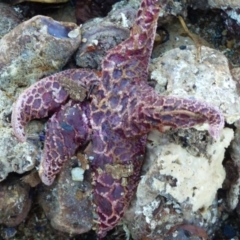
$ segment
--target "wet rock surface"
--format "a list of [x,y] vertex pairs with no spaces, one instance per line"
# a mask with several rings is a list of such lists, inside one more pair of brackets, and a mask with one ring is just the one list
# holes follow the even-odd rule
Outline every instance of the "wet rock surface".
[[26,87],[45,75],[58,71],[65,65],[70,57],[79,45],[81,40],[79,27],[73,23],[59,23],[50,18],[43,16],[36,16],[29,20],[24,22],[5,35],[0,41],[1,48],[0,49],[0,89],[9,93],[13,93],[17,87]]
[[83,41],[78,50],[75,57],[76,63],[79,67],[86,68],[101,69],[101,59],[105,56],[107,51],[115,46],[124,40],[129,36],[129,29],[132,25],[137,11],[136,3],[132,2],[128,4],[121,2],[113,6],[113,8],[106,17],[93,19],[87,22],[83,25],[82,32],[83,32],[82,37]]
[[214,8],[218,8],[227,7],[232,8],[239,7],[239,1],[237,0],[229,0],[225,1],[219,0],[208,0],[208,3],[210,7]]
[[76,169],[79,164],[78,159],[75,158],[67,162],[59,175],[57,179],[52,186],[42,186],[40,189],[39,202],[43,209],[47,217],[51,221],[51,225],[56,229],[63,232],[70,233],[73,235],[84,233],[90,231],[93,226],[93,213],[92,215],[93,208],[90,197],[92,189],[90,180],[87,171],[85,174],[85,179],[82,181],[73,181],[71,178],[71,173],[72,169]]
[[105,56],[107,51],[115,46],[124,40],[129,36],[129,30],[118,26],[111,23],[102,22],[102,23],[97,24],[93,22],[91,24],[87,24],[82,28],[83,33],[82,37],[84,42],[80,46],[77,51],[75,59],[76,59],[76,63],[79,67],[86,68],[96,69],[101,70],[101,62],[103,57]]
[[8,175],[9,173],[14,172],[21,174],[34,168],[37,161],[38,160],[40,151],[39,150],[39,146],[32,143],[31,142],[19,143],[17,139],[13,136],[11,128],[5,128],[1,127],[0,130],[1,137],[0,142],[0,181],[4,180]]
[[0,223],[6,225],[4,226],[12,227],[16,226],[25,220],[31,207],[32,200],[29,194],[30,192],[30,186],[20,181],[16,178],[11,179],[13,180],[9,180],[4,182],[0,184]]
[[[232,211],[233,210],[238,206],[239,202],[240,182],[240,139],[240,130],[238,127],[236,131],[235,130],[235,135],[234,139],[231,144],[230,152],[231,158],[233,162],[233,167],[236,172],[236,176],[228,191],[228,205]],[[234,171],[231,171],[231,176],[233,176]]]
[[[119,227],[109,239],[115,239],[117,235],[126,240],[127,233],[135,239],[145,238],[150,239],[199,239],[208,237],[215,240],[232,238],[236,240],[239,235],[239,224],[240,206],[238,198],[239,194],[239,132],[238,128],[239,112],[239,72],[236,67],[230,71],[228,61],[221,52],[211,48],[216,46],[236,64],[240,63],[236,49],[238,40],[229,36],[218,20],[223,8],[228,8],[231,15],[237,16],[238,1],[207,1],[191,1],[191,5],[178,1],[173,1],[173,6],[169,5],[161,19],[169,24],[168,14],[176,15],[180,13],[192,17],[188,22],[191,30],[207,38],[210,48],[202,47],[200,64],[196,60],[196,48],[188,45],[195,43],[182,31],[177,32],[182,26],[173,22],[174,27],[167,29],[171,40],[159,46],[160,50],[155,52],[154,57],[164,54],[161,58],[153,60],[150,76],[153,80],[158,82],[156,87],[160,93],[201,99],[221,108],[224,113],[230,128],[226,128],[223,133],[224,138],[214,143],[205,131],[183,130],[158,136],[158,145],[149,137],[148,153],[142,174],[143,178],[135,199],[132,202],[125,216],[125,232]],[[38,58],[41,55],[36,44],[32,42],[34,38],[25,38],[20,42],[24,43],[21,48],[15,37],[6,35],[0,43],[0,81],[1,85],[0,100],[0,132],[2,136],[0,151],[0,177],[7,180],[0,183],[1,205],[1,238],[6,239],[72,239],[71,235],[79,234],[90,230],[93,226],[92,205],[87,193],[92,190],[86,170],[78,179],[84,177],[84,181],[73,181],[71,171],[80,167],[76,159],[67,164],[52,187],[43,187],[33,175],[27,179],[14,175],[6,176],[11,172],[23,173],[37,166],[41,147],[39,136],[43,130],[42,123],[35,122],[30,126],[28,142],[24,145],[17,142],[9,127],[9,116],[15,93],[44,75],[60,69],[64,66],[75,50],[75,46],[80,44],[78,66],[100,69],[99,63],[107,50],[126,38],[137,8],[138,0],[133,0],[128,6],[124,0],[114,6],[112,11],[105,19],[95,19],[83,25],[83,35],[81,45],[79,39],[69,39],[69,45],[62,39],[44,35],[43,29],[40,36],[47,44],[50,37],[57,41],[48,46],[42,45],[41,51],[44,53],[40,62]],[[215,9],[214,12],[202,18],[185,10],[187,6],[203,9]],[[12,12],[13,20],[9,26],[15,26],[22,18]],[[95,239],[91,232],[89,235],[76,235],[74,239]],[[204,179],[206,183],[207,194],[202,192],[198,184]],[[206,155],[206,149],[216,151],[214,160]],[[31,200],[29,193],[37,200],[28,215]],[[53,45],[57,50],[52,52],[56,60],[46,54]],[[10,5],[0,5],[0,25],[2,18],[5,25],[1,11]],[[233,135],[233,129],[235,136],[230,148],[225,151]],[[203,20],[211,27],[202,31]],[[37,55],[30,59],[30,55],[24,55],[28,50]],[[186,181],[186,173],[197,178]],[[170,160],[176,158],[182,159],[179,164]],[[9,60],[3,64],[3,60],[6,53]],[[10,44],[8,48],[2,48],[6,42]],[[193,16],[197,19],[197,23],[192,24]],[[185,187],[177,189],[181,182]],[[56,18],[61,19],[63,10]],[[15,71],[17,65],[24,66]],[[223,153],[225,157],[222,168]],[[19,209],[14,208],[13,201]],[[23,54],[17,57],[16,52]],[[8,49],[16,49],[15,53]],[[107,20],[111,26],[106,26]],[[182,166],[182,170],[175,171]],[[218,17],[210,19],[213,15]],[[9,215],[14,217],[9,220]],[[232,34],[237,28],[233,28]]]
[[22,16],[15,11],[14,10],[12,7],[5,3],[0,2],[0,39],[6,34],[14,28],[19,24],[20,24],[22,20]]
[[102,17],[106,16],[109,11],[110,11],[113,4],[120,1],[121,0],[104,0],[100,1],[96,0],[84,1],[85,0],[80,0],[76,2],[76,8],[75,12],[77,23],[80,24],[84,23],[90,19],[97,17]]

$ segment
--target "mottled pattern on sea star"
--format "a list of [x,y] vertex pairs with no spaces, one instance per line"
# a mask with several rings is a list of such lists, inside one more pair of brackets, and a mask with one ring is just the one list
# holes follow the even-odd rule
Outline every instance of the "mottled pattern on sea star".
[[[95,210],[98,216],[97,236],[102,237],[119,222],[134,192],[139,181],[141,168],[145,151],[147,133],[153,128],[163,132],[166,126],[174,128],[187,128],[207,122],[209,126],[209,132],[213,138],[217,138],[224,124],[223,116],[217,109],[206,104],[194,100],[182,99],[172,97],[160,96],[147,84],[148,66],[153,45],[160,7],[157,0],[143,0],[139,9],[129,38],[114,48],[110,50],[102,62],[102,70],[101,74],[86,69],[68,70],[43,79],[26,90],[18,99],[13,110],[12,123],[16,136],[22,141],[27,140],[23,129],[27,122],[34,118],[42,118],[53,114],[47,124],[46,139],[39,172],[42,180],[45,184],[50,185],[61,168],[62,164],[70,158],[78,147],[83,146],[90,140],[92,141],[92,154],[91,169],[94,188],[93,201],[96,206]],[[70,99],[69,89],[65,85],[66,79],[76,82],[77,86],[85,97],[78,99]],[[87,92],[91,95],[85,98]]]

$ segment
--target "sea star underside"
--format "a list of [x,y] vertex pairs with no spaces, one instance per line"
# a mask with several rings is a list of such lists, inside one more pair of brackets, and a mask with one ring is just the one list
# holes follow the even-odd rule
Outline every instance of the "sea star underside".
[[[165,127],[180,128],[188,128],[205,122],[209,124],[209,132],[213,138],[217,138],[224,124],[224,119],[219,110],[207,104],[193,100],[161,96],[147,83],[149,61],[152,50],[160,7],[157,0],[143,0],[137,14],[135,22],[131,30],[130,37],[109,51],[102,62],[102,70],[100,74],[89,69],[73,69],[64,71],[45,78],[36,83],[24,91],[17,100],[13,109],[12,124],[16,137],[21,141],[26,141],[24,130],[25,125],[32,119],[39,119],[52,115],[47,124],[45,143],[41,161],[39,173],[42,180],[46,185],[50,185],[61,168],[64,162],[74,155],[77,148],[91,141],[93,150],[91,166],[93,185],[93,200],[99,223],[97,227],[98,237],[102,237],[119,222],[134,192],[139,181],[141,168],[145,151],[147,133],[152,129],[164,131]],[[71,88],[67,87],[67,82],[80,92],[74,95],[80,95],[75,97],[71,93]],[[83,92],[84,97],[88,92],[88,98],[81,97]]]

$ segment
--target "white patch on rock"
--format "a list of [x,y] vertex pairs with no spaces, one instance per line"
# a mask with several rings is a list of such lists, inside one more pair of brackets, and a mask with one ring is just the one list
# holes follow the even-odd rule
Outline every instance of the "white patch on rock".
[[133,239],[139,239],[147,234],[152,239],[156,239],[159,235],[163,236],[174,226],[183,222],[191,222],[203,228],[207,228],[210,233],[214,231],[218,223],[218,207],[216,199],[216,195],[219,188],[221,188],[226,175],[222,163],[226,149],[229,145],[234,136],[233,130],[225,127],[217,141],[212,140],[210,137],[206,139],[206,151],[196,156],[191,154],[186,148],[172,141],[168,134],[163,134],[155,130],[151,132],[148,137],[147,152],[143,170],[144,175],[141,180],[137,188],[136,197],[125,214],[125,222],[130,230],[132,235]]
[[[222,163],[224,157],[225,149],[233,138],[233,132],[230,128],[225,128],[222,133],[219,139],[211,144],[208,144],[206,150],[206,156],[193,156],[182,147],[174,143],[163,146],[156,146],[154,153],[149,155],[149,158],[156,158],[156,152],[160,152],[156,159],[154,161],[149,171],[141,181],[140,185],[148,186],[151,194],[155,193],[155,196],[159,194],[169,195],[179,203],[186,203],[192,206],[194,212],[200,209],[207,209],[212,203],[215,198],[218,189],[220,189],[225,178],[225,172]],[[143,193],[140,191],[143,187],[140,186],[137,192],[138,200],[142,203],[146,202],[146,198],[149,194],[145,191]],[[166,180],[166,176],[170,180]],[[161,136],[160,132],[158,137]]]

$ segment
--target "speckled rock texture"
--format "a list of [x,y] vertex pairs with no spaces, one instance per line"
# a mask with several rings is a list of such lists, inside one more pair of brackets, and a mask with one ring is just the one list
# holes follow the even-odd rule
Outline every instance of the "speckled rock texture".
[[57,22],[50,18],[42,16],[36,16],[29,20],[24,22],[5,35],[0,41],[0,90],[7,90],[9,93],[13,93],[17,87],[24,87],[29,85],[36,81],[43,76],[58,71],[63,67],[79,45],[81,40],[79,27],[73,23],[69,23]]
[[34,168],[37,162],[40,157],[40,147],[38,137],[36,133],[42,131],[43,127],[41,123],[36,121],[32,122],[29,126],[28,131],[29,140],[24,143],[20,143],[13,134],[12,129],[10,125],[11,107],[13,102],[13,97],[7,92],[0,90],[0,136],[1,134],[0,143],[0,182],[4,180],[8,175],[9,173],[14,172],[21,174]]
[[93,22],[84,24],[82,29],[83,33],[82,37],[84,41],[80,46],[76,54],[76,63],[79,67],[96,69],[100,70],[102,58],[106,55],[107,50],[112,48],[124,40],[129,36],[129,30],[115,25],[109,22],[102,22],[98,24]]
[[240,35],[239,30],[240,32],[240,3],[239,3],[238,7],[234,8],[230,8],[226,7],[226,9],[224,9],[222,16],[223,16],[226,27],[231,34],[239,36]]
[[0,143],[0,181],[4,180],[10,172],[15,172],[21,174],[34,168],[38,158],[39,158],[39,146],[34,144],[33,142],[29,142],[21,143],[13,136],[11,128],[3,127],[1,128],[0,129],[0,136],[1,134]]
[[109,13],[107,17],[103,18],[96,18],[85,23],[82,28],[82,39],[83,41],[78,50],[75,57],[77,65],[84,68],[92,68],[100,70],[101,66],[101,62],[102,58],[106,55],[107,50],[112,48],[124,40],[129,36],[129,29],[132,25],[136,14],[137,9],[133,3],[126,4],[121,2],[117,4],[117,8],[114,4],[113,10]]
[[22,18],[20,14],[15,12],[12,6],[9,5],[5,3],[0,2],[0,39],[6,34],[14,28],[19,24],[21,23]]
[[150,69],[151,75],[151,79],[157,81],[156,90],[161,94],[189,98],[205,101],[219,108],[223,113],[227,123],[231,124],[240,119],[240,100],[236,84],[231,75],[228,64],[227,58],[219,51],[203,46],[201,48],[201,57],[200,62],[197,61],[196,56],[196,47],[187,45],[185,49],[176,48],[167,52],[160,57],[153,60]]
[[210,5],[213,8],[220,8],[225,7],[234,8],[238,8],[240,7],[240,3],[239,0],[208,0],[209,7]]
[[223,10],[222,15],[223,16],[226,27],[230,33],[231,32],[234,35],[240,35],[239,30],[240,32],[240,13],[239,8],[240,10],[240,4],[239,0],[208,0],[208,3],[210,7],[215,9],[219,9]]
[[0,224],[3,224],[11,227],[16,226],[24,220],[28,214],[29,210],[30,210],[32,201],[29,194],[30,189],[29,185],[22,182],[17,179],[12,178],[10,181],[4,181],[6,182],[0,184]]
[[[189,35],[187,35],[180,22],[178,19],[176,19],[167,25],[167,31],[169,32],[170,36],[171,37],[167,37],[167,41],[164,42],[160,44],[156,44],[156,45],[153,50],[152,54],[152,58],[156,58],[162,55],[163,53],[175,48],[183,48],[187,45],[194,45],[194,41],[192,39]],[[200,44],[204,46],[210,47],[210,44],[202,38],[197,35],[192,33]],[[162,37],[160,37],[160,40],[165,39]]]
[[79,234],[87,232],[93,227],[93,217],[92,212],[93,208],[90,197],[92,188],[89,178],[88,173],[85,173],[85,179],[82,181],[72,181],[71,170],[79,166],[78,159],[74,158],[74,159],[68,161],[64,166],[58,177],[54,183],[51,187],[45,186],[42,187],[41,194],[39,194],[39,202],[43,209],[47,217],[51,221],[51,225],[56,229],[63,232],[71,233],[71,235]]

